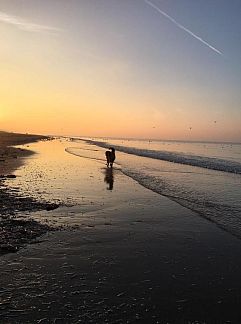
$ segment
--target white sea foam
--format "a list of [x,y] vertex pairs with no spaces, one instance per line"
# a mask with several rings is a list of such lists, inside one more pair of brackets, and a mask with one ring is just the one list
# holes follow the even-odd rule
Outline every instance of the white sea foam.
[[[232,154],[233,151],[237,152],[237,147],[226,147],[227,152],[220,146],[221,150],[218,156],[215,144],[212,148],[216,150],[211,152],[209,156],[204,155],[209,152],[203,142],[197,149],[197,144],[190,153],[173,151],[173,147],[177,149],[177,145],[172,143],[166,144],[168,150],[160,150],[160,143],[148,146],[156,149],[149,149],[146,143],[139,141],[122,141],[123,145],[120,145],[120,141],[110,140],[110,142],[85,139],[88,144],[95,145],[104,148],[108,148],[114,146],[117,151],[117,160],[121,166],[122,172],[136,181],[143,186],[157,193],[168,197],[181,205],[194,211],[235,235],[241,237],[241,165],[239,155]],[[83,157],[83,151],[74,149],[70,152]],[[98,159],[103,155],[103,151],[99,152]],[[129,154],[128,157],[121,154],[120,152]],[[90,158],[98,158],[95,154]],[[200,151],[200,155],[194,154]],[[94,151],[96,146],[92,146]],[[216,153],[218,157],[213,157]],[[226,158],[230,156],[230,160]]]
[[[222,159],[195,155],[191,155],[183,153],[177,152],[163,151],[151,150],[125,146],[115,145],[115,149],[122,152],[139,156],[171,162],[204,168],[214,170],[232,173],[241,174],[241,163],[229,160]],[[111,144],[106,142],[96,141],[90,140],[86,140],[87,143],[96,145],[105,148],[109,148]]]
[[[84,158],[94,159],[100,163],[105,163],[104,154],[104,150],[100,149],[96,150],[96,146],[107,148],[114,146],[117,151],[117,158],[118,168],[121,167],[122,172],[136,181],[143,186],[159,194],[167,197],[183,206],[192,210],[226,230],[241,238],[241,168],[239,146],[212,144],[211,146],[205,143],[195,143],[197,144],[183,143],[179,144],[175,143],[159,142],[149,145],[148,141],[109,140],[109,142],[98,140],[83,139],[90,145],[87,151],[80,148],[67,148],[66,151]],[[160,150],[164,146],[169,150]],[[181,153],[183,148],[186,153]],[[210,156],[206,156],[207,152]]]
[[217,197],[215,191],[209,188],[205,191],[198,189],[198,185],[194,190],[187,185],[187,183],[178,183],[174,181],[170,181],[170,178],[153,176],[142,170],[135,170],[127,168],[123,168],[123,173],[135,180],[143,186],[157,193],[167,197],[185,207],[196,212],[201,216],[217,224],[217,225],[225,230],[230,232],[236,236],[241,237],[241,208],[240,204],[235,206],[230,203],[230,201],[224,198],[223,200]]

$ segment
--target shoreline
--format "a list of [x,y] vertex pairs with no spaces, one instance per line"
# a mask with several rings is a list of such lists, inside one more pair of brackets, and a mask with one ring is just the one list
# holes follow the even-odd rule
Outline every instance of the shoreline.
[[0,181],[5,176],[10,174],[16,170],[23,162],[22,158],[27,157],[34,153],[33,151],[25,149],[19,148],[14,147],[14,146],[32,143],[41,140],[48,140],[51,138],[47,136],[38,135],[26,134],[11,133],[0,131]]
[[0,296],[1,300],[0,307],[1,319],[7,323],[127,323],[163,323],[178,324],[201,323],[209,324],[218,323],[239,323],[241,318],[240,304],[241,300],[241,287],[240,280],[241,262],[240,258],[241,246],[240,240],[225,232],[212,223],[174,202],[143,187],[117,169],[113,168],[113,191],[109,190],[106,180],[107,170],[103,163],[74,156],[66,153],[64,149],[68,142],[52,141],[53,142],[31,144],[30,149],[38,148],[40,152],[36,159],[29,159],[24,169],[17,172],[19,183],[29,176],[35,175],[36,168],[42,169],[47,165],[37,184],[26,188],[42,193],[43,197],[50,197],[63,193],[63,197],[76,197],[71,205],[47,212],[42,210],[29,215],[37,221],[47,220],[47,224],[53,222],[64,225],[62,231],[47,232],[37,244],[26,245],[15,254],[6,254],[0,258],[1,283]]
[[28,243],[31,243],[43,234],[52,229],[49,225],[42,224],[30,219],[18,218],[18,212],[28,212],[38,210],[55,208],[58,206],[38,202],[33,199],[19,196],[17,189],[13,191],[5,184],[5,180],[9,180],[14,181],[16,177],[14,173],[20,166],[24,165],[24,159],[29,157],[35,154],[35,152],[27,149],[14,147],[17,145],[22,145],[36,142],[42,140],[50,140],[51,138],[46,136],[14,133],[0,132],[0,199],[1,203],[0,214],[0,256],[7,253],[17,252],[21,247]]

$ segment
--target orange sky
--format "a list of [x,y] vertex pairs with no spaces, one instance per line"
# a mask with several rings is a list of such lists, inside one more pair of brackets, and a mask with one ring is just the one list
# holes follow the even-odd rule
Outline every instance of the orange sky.
[[[241,100],[237,85],[240,75],[239,71],[234,72],[228,60],[179,31],[143,4],[136,7],[134,12],[128,3],[120,5],[118,9],[128,13],[124,21],[117,15],[116,6],[111,7],[111,17],[105,11],[105,1],[96,7],[95,17],[87,2],[66,6],[70,16],[61,13],[62,7],[51,7],[47,13],[48,5],[47,1],[39,2],[37,7],[29,7],[19,6],[17,1],[11,7],[7,1],[3,1],[3,11],[0,15],[0,37],[5,40],[0,44],[0,129],[19,132],[64,135],[130,137],[172,139],[241,141],[240,125],[241,121],[240,105]],[[136,10],[142,15],[141,25]]]

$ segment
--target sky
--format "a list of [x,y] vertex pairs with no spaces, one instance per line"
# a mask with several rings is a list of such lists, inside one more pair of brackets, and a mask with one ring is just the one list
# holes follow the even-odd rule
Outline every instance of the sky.
[[202,1],[182,0],[11,0],[0,0],[0,130],[28,133],[60,135],[109,137],[144,138],[241,142],[241,16],[241,0],[208,0]]

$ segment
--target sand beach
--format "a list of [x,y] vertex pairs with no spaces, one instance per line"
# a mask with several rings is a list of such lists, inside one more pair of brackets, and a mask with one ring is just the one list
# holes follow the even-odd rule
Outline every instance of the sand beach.
[[[15,170],[23,165],[26,158],[36,153],[28,149],[28,143],[43,140],[48,140],[50,137],[35,135],[10,133],[4,132],[0,132],[0,208],[0,255],[11,252],[15,252],[25,243],[29,242],[45,232],[49,229],[47,225],[43,225],[39,224],[33,220],[16,219],[17,212],[21,211],[31,211],[39,209],[54,208],[51,204],[41,203],[29,197],[24,197],[17,194],[18,189],[5,187],[5,181],[8,179],[10,183],[16,179]],[[16,145],[22,145],[25,144],[26,148],[20,147],[16,147]]]
[[139,0],[75,0],[71,1],[23,0],[0,0],[0,26],[2,34],[0,68],[1,73],[0,102],[0,324],[219,324],[241,324],[241,83],[240,57],[241,1]]
[[[123,173],[117,161],[112,170],[106,168],[105,163],[101,158],[105,150],[96,146],[100,159],[91,159],[89,154],[90,146],[84,142],[76,142],[66,138],[60,138],[49,141],[34,141],[42,138],[28,138],[21,142],[18,134],[17,141],[7,142],[11,145],[21,145],[16,148],[1,148],[3,161],[10,149],[19,153],[17,159],[11,158],[3,163],[0,195],[5,207],[1,209],[1,224],[8,220],[12,222],[8,231],[14,235],[14,221],[30,222],[35,225],[29,230],[37,233],[21,243],[7,242],[13,246],[12,250],[6,248],[0,259],[0,323],[186,323],[241,323],[241,284],[240,280],[241,266],[241,240],[194,212],[167,198],[144,187]],[[88,158],[69,154],[71,148],[77,147],[88,154]],[[13,175],[17,177],[9,178],[5,175]],[[17,201],[19,207],[12,208]],[[27,154],[28,150],[35,154]]]

